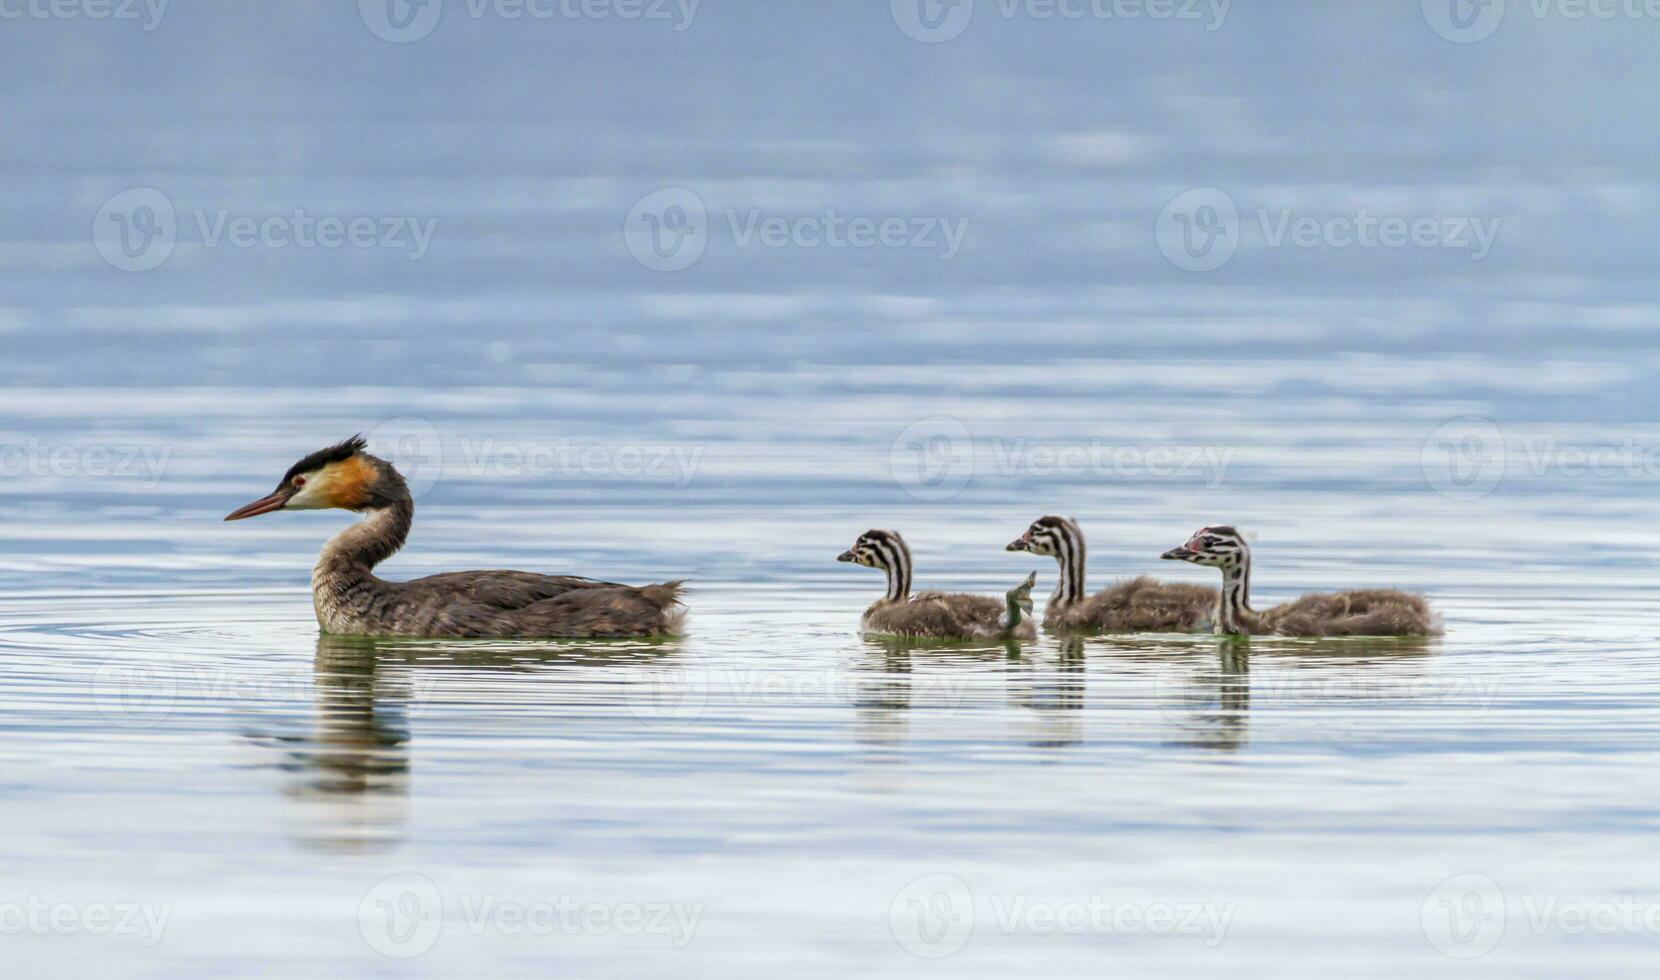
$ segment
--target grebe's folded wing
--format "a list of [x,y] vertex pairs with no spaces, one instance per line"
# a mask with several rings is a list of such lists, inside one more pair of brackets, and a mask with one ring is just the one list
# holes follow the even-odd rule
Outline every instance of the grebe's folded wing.
[[621,585],[577,576],[555,576],[519,571],[488,570],[444,573],[404,582],[405,589],[451,595],[455,601],[477,603],[504,610],[521,609],[534,603],[581,590],[627,588]]

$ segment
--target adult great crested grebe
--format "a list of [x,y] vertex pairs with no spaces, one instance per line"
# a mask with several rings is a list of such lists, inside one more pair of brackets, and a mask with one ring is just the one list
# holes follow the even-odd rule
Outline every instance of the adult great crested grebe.
[[273,492],[230,513],[227,522],[280,510],[343,509],[367,514],[364,519],[329,540],[311,574],[317,622],[325,633],[427,637],[555,638],[637,637],[675,633],[683,615],[679,582],[635,587],[571,576],[553,576],[517,571],[469,571],[446,573],[403,582],[380,580],[371,570],[402,547],[411,528],[414,506],[405,481],[390,463],[366,453],[364,439],[355,437],[311,454],[293,465]]
[[1184,545],[1167,551],[1160,557],[1220,568],[1223,578],[1213,629],[1216,634],[1240,634],[1294,636],[1417,636],[1438,635],[1442,632],[1441,619],[1422,596],[1391,589],[1352,590],[1333,593],[1306,595],[1259,613],[1249,607],[1251,552],[1243,536],[1230,526],[1201,527]]
[[1080,527],[1071,519],[1051,515],[1038,518],[1021,537],[1007,544],[1006,550],[1054,556],[1060,566],[1060,580],[1045,609],[1044,626],[1053,631],[1095,632],[1191,632],[1200,630],[1208,624],[1217,600],[1217,590],[1189,584],[1162,582],[1143,576],[1119,582],[1092,596],[1085,593],[1085,542]]
[[1031,591],[1035,583],[1035,572],[1006,594],[1002,601],[988,596],[930,591],[911,596],[911,556],[907,545],[896,531],[872,529],[859,536],[852,548],[840,554],[837,560],[885,570],[889,587],[885,595],[870,606],[860,621],[865,632],[940,639],[1034,639],[1037,633],[1030,615],[1032,610]]

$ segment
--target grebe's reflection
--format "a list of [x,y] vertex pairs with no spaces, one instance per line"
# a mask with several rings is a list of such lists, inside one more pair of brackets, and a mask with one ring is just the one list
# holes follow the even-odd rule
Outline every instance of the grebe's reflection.
[[410,705],[417,700],[406,678],[390,679],[377,668],[374,645],[358,638],[318,637],[312,669],[313,710],[308,734],[250,735],[282,753],[278,768],[291,775],[282,792],[301,805],[302,825],[293,832],[303,845],[328,849],[369,850],[390,847],[401,839],[408,812]]
[[[283,753],[281,768],[292,775],[284,794],[306,805],[307,825],[296,834],[309,845],[337,848],[372,848],[401,840],[407,817],[410,765],[411,720],[424,710],[436,692],[453,681],[466,686],[465,672],[537,674],[553,666],[641,668],[673,662],[674,642],[650,640],[532,643],[521,641],[444,641],[320,635],[316,641],[312,681],[314,706],[309,734],[260,737]],[[625,684],[641,684],[653,672],[625,670]]]
[[289,748],[300,772],[306,775],[304,790],[327,794],[402,794],[407,790],[409,728],[407,715],[414,691],[406,678],[390,679],[378,670],[373,643],[320,635],[314,659],[315,716],[313,736]]
[[1053,654],[1041,653],[1009,667],[1010,703],[1028,710],[1019,716],[1025,742],[1029,747],[1049,749],[1070,747],[1083,741],[1083,713],[1086,697],[1086,676],[1083,640],[1076,636],[1061,636]]
[[1081,713],[1085,700],[1085,665],[1082,642],[1073,638],[1062,639],[1058,653],[1050,654],[1043,643],[1009,641],[977,644],[870,635],[862,638],[868,654],[856,665],[855,696],[858,741],[863,745],[889,749],[897,748],[907,738],[910,712],[932,709],[950,713],[994,700],[1028,710],[1019,719],[1019,740],[1034,748],[1068,747],[1081,741]]
[[[1329,699],[1345,694],[1362,698],[1405,686],[1414,674],[1410,664],[1435,652],[1437,639],[1418,637],[1340,638],[1299,639],[1231,636],[1215,638],[1215,657],[1196,664],[1190,658],[1195,651],[1193,642],[1172,641],[1170,662],[1161,670],[1155,696],[1161,710],[1187,733],[1171,744],[1236,751],[1247,743],[1254,684],[1258,698],[1274,705]],[[1360,682],[1333,676],[1342,670]]]
[[913,710],[954,713],[973,700],[984,696],[990,673],[1006,663],[1018,661],[1022,654],[1021,643],[1016,640],[968,642],[869,634],[861,638],[865,654],[854,664],[852,698],[855,711],[855,739],[863,747],[880,750],[872,756],[879,761],[891,761],[897,757],[893,751],[905,742],[909,729],[909,713]]

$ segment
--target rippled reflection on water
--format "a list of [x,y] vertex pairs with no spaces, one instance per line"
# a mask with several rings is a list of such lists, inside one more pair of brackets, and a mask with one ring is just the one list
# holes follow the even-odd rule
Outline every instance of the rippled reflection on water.
[[[164,940],[138,949],[168,971],[215,976],[251,950],[278,971],[372,971],[385,962],[379,914],[439,930],[417,964],[441,971],[486,961],[514,974],[527,958],[583,973],[626,960],[648,974],[907,972],[923,962],[894,930],[915,900],[974,926],[970,943],[944,961],[954,972],[1169,973],[1180,963],[1277,975],[1372,950],[1433,971],[1451,961],[1425,932],[1443,881],[1458,900],[1498,883],[1512,924],[1484,961],[1505,968],[1555,960],[1562,930],[1526,926],[1526,902],[1554,895],[1585,903],[1642,889],[1643,843],[1656,828],[1655,699],[1644,541],[1605,530],[1639,488],[1610,486],[1582,513],[1561,505],[1568,487],[1522,474],[1473,507],[1427,487],[1421,458],[1428,428],[1409,404],[1377,410],[1368,444],[1335,451],[1342,487],[1295,476],[1294,448],[1336,438],[1321,426],[1227,430],[1242,448],[1222,494],[1182,478],[1066,479],[978,470],[956,497],[926,502],[897,487],[885,452],[904,420],[861,420],[833,396],[819,403],[859,438],[682,420],[648,437],[702,446],[709,470],[689,487],[469,470],[477,433],[521,433],[540,396],[498,394],[499,417],[476,418],[439,399],[424,416],[440,435],[437,477],[419,500],[411,545],[385,568],[393,578],[466,567],[513,566],[635,580],[691,579],[688,635],[655,642],[372,641],[318,637],[305,584],[315,551],[346,515],[284,513],[237,525],[217,520],[310,447],[281,432],[193,434],[182,418],[132,433],[175,454],[158,486],[19,481],[0,606],[0,710],[9,880],[55,901],[123,901],[172,908]],[[1138,571],[1203,582],[1208,571],[1156,562],[1168,543],[1223,514],[1258,533],[1254,592],[1262,605],[1306,589],[1374,584],[1423,589],[1446,612],[1448,635],[1432,640],[1226,640],[1203,636],[1069,637],[1000,646],[901,642],[858,637],[855,624],[881,578],[833,558],[869,525],[901,528],[915,551],[918,586],[998,592],[1035,567],[1046,593],[1053,564],[1000,550],[1036,514],[1070,512],[1089,534],[1091,587]],[[1035,931],[1008,903],[1078,909],[1090,899],[1229,914],[1226,935]],[[608,910],[644,905],[698,917],[691,936],[604,929],[528,936],[476,915],[486,897],[515,909],[563,899]],[[941,383],[918,394],[920,408],[1052,445],[1068,444],[1067,397],[1033,399],[1013,423]],[[47,972],[104,967],[119,943],[58,944],[24,933],[19,962]],[[329,436],[405,410],[381,391],[307,426]],[[1640,937],[1621,933],[1571,954],[1614,971]],[[789,477],[769,448],[789,443],[820,477]],[[241,399],[227,393],[191,409],[233,416]],[[65,423],[64,444],[93,444],[107,434]],[[303,414],[314,401],[290,392],[273,402]],[[1128,401],[1120,415],[1151,419],[1160,409]]]
[[[1436,36],[1428,4],[1237,5],[1218,31],[1168,18],[997,17],[986,4],[949,44],[914,44],[884,4],[708,4],[685,33],[618,19],[505,20],[469,1],[419,43],[385,43],[350,4],[172,4],[158,30],[53,15],[0,24],[0,75],[10,84],[0,168],[0,744],[0,947],[17,976],[311,977],[425,975],[690,977],[1336,975],[1364,962],[1397,974],[1631,975],[1657,930],[1576,931],[1538,908],[1659,907],[1660,673],[1654,658],[1656,371],[1653,224],[1653,25],[1487,3],[1504,27],[1478,44]],[[1132,573],[1207,580],[1155,557],[1207,522],[1255,532],[1257,601],[1365,584],[1421,589],[1447,614],[1447,636],[1420,642],[1123,637],[946,647],[861,639],[854,626],[879,581],[832,558],[866,527],[896,527],[915,549],[918,586],[1000,593],[1035,566],[1045,594],[1054,568],[1000,550],[1036,516],[1075,516],[1089,537],[1091,588]],[[219,522],[306,452],[360,430],[394,449],[420,491],[414,533],[389,578],[490,566],[693,583],[688,636],[660,643],[369,643],[319,639],[304,585],[338,513]],[[664,274],[634,261],[621,230],[635,202],[669,185],[694,190],[711,213],[966,218],[962,253],[746,247],[717,234],[694,267]],[[1252,232],[1224,268],[1194,274],[1161,255],[1153,224],[1167,201],[1201,185],[1225,189],[1242,212],[1502,220],[1493,251],[1270,247]],[[202,246],[193,215],[294,213],[435,219],[430,253]],[[164,266],[142,274],[111,268],[87,239],[103,203],[154,186],[178,209],[182,238]],[[167,914],[162,936],[10,928],[12,910],[35,899],[76,915],[118,904]],[[1098,901],[1142,917],[1199,912],[1200,931],[1044,928]],[[564,901],[602,925],[527,930],[513,923]],[[630,912],[677,926],[625,929]]]
[[[420,961],[437,967],[549,948],[469,923],[462,901],[575,895],[703,908],[695,941],[613,933],[560,943],[555,959],[576,969],[627,951],[674,973],[799,960],[804,947],[824,970],[865,963],[896,972],[912,961],[887,924],[891,905],[918,876],[947,872],[973,888],[977,933],[951,962],[972,972],[1025,958],[1067,972],[1102,954],[1085,936],[1062,940],[997,925],[1007,895],[1046,901],[1102,894],[1233,909],[1229,938],[1115,936],[1112,955],[1147,970],[1169,961],[1240,955],[1288,969],[1311,949],[1392,948],[1434,966],[1418,917],[1425,894],[1450,875],[1473,868],[1513,889],[1614,890],[1631,879],[1601,858],[1651,832],[1654,670],[1644,660],[1640,606],[1611,594],[1547,599],[1461,586],[1444,590],[1450,633],[1442,640],[1240,641],[1201,637],[1046,638],[1027,644],[960,646],[859,639],[851,629],[872,587],[773,581],[699,588],[689,636],[662,642],[455,642],[318,638],[302,591],[57,595],[5,601],[6,806],[20,832],[10,860],[11,879],[39,892],[113,894],[173,905],[169,936],[149,953],[188,972],[258,946],[271,962],[359,965],[379,958],[354,925],[360,903],[382,879],[413,872],[434,883],[445,909],[442,938]],[[1549,954],[1543,938],[1522,932],[1506,939],[1501,961]],[[31,938],[24,962],[64,962],[62,952]],[[1599,624],[1595,638],[1568,635],[1587,613]],[[92,965],[105,954],[92,946],[73,955]]]

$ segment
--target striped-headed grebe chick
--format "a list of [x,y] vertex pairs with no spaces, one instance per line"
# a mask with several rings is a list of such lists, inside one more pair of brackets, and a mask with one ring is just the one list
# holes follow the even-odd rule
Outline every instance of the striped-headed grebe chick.
[[1410,636],[1439,635],[1442,631],[1441,619],[1423,596],[1391,589],[1356,590],[1306,595],[1259,613],[1249,607],[1251,552],[1245,538],[1231,526],[1214,526],[1200,529],[1183,545],[1163,553],[1163,558],[1220,568],[1224,581],[1217,605],[1214,633],[1293,636]]
[[635,587],[571,576],[553,576],[517,571],[461,571],[396,583],[378,578],[371,570],[401,548],[411,528],[414,506],[406,482],[390,463],[366,453],[364,439],[355,437],[305,457],[291,467],[274,492],[231,513],[224,520],[238,520],[280,510],[342,509],[363,513],[365,518],[334,537],[324,548],[311,575],[315,610],[322,631],[330,634],[432,637],[553,638],[635,637],[674,633],[683,614],[679,582]]
[[1160,582],[1145,576],[1121,581],[1094,595],[1085,594],[1085,540],[1080,528],[1072,519],[1051,515],[1038,518],[1021,537],[1009,543],[1005,549],[1055,557],[1061,576],[1045,610],[1044,625],[1049,630],[1069,632],[1195,632],[1207,628],[1217,601],[1217,590],[1183,583]]
[[887,575],[887,592],[862,615],[861,626],[865,632],[944,639],[1035,639],[1035,625],[1030,615],[1032,609],[1031,590],[1035,582],[1035,572],[1001,599],[973,594],[926,592],[911,596],[911,554],[897,531],[873,529],[859,536],[853,547],[839,555],[837,560],[882,569]]

